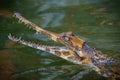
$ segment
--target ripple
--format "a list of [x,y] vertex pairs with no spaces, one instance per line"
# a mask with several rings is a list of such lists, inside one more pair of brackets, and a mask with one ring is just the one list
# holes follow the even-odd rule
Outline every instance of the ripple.
[[55,61],[51,59],[42,59],[40,63],[45,64],[50,64]]
[[54,13],[50,12],[52,13],[46,13],[38,15],[40,16],[44,19],[41,21],[40,20],[40,25],[45,28],[48,27],[58,27],[63,25],[63,23],[61,22],[64,18],[66,14],[64,13],[66,12],[52,12]]

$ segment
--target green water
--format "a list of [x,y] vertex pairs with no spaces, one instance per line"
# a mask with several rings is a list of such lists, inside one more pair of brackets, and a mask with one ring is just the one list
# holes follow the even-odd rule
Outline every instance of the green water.
[[[90,45],[101,51],[105,54],[112,56],[117,59],[119,59],[120,55],[120,4],[119,6],[120,1],[118,0],[65,0],[14,0],[4,0],[6,1],[1,1],[0,5],[3,10],[8,10],[12,12],[18,12],[22,14],[25,17],[38,25],[43,27],[45,29],[58,33],[73,31],[76,35],[85,40]],[[16,36],[22,36],[25,40],[47,45],[60,45],[50,40],[46,37],[32,30],[27,28],[24,24],[19,24],[17,20],[12,18],[4,17],[6,16],[1,15],[0,18],[0,50],[8,53],[8,56],[15,55],[15,56],[16,57],[12,58],[12,63],[16,68],[17,69],[11,73],[13,73],[20,72],[33,69],[47,67],[55,66],[59,67],[57,70],[53,71],[28,73],[23,75],[13,76],[19,80],[64,80],[68,79],[68,80],[73,76],[80,71],[84,69],[84,67],[79,66],[72,66],[75,65],[71,63],[55,56],[46,52],[45,52],[28,47],[20,44],[16,44],[11,47],[7,48],[5,47],[10,41],[7,36],[10,33]],[[91,77],[92,79],[93,80],[101,80],[104,78],[94,73],[96,72],[92,72],[84,77],[82,78],[85,80],[90,80]],[[65,70],[60,68],[65,65]],[[62,72],[58,72],[62,70],[64,71]]]

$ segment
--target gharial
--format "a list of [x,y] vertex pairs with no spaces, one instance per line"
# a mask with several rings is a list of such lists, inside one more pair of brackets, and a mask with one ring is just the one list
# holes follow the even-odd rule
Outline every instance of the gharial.
[[25,18],[20,14],[18,13],[14,13],[13,17],[18,18],[20,22],[25,24],[27,25],[34,30],[36,30],[36,31],[41,33],[47,36],[53,40],[54,41],[58,43],[60,43],[66,46],[61,47],[57,46],[56,47],[40,45],[38,44],[34,44],[26,41],[22,39],[20,38],[22,37],[17,38],[13,36],[10,33],[8,36],[9,39],[13,41],[17,42],[30,47],[34,48],[51,53],[64,59],[74,63],[77,64],[78,64],[82,65],[87,66],[91,69],[96,71],[99,74],[105,77],[110,77],[115,78],[120,77],[119,74],[120,76],[120,74],[115,71],[114,71],[113,67],[109,68],[106,67],[106,65],[116,64],[120,64],[117,61],[110,57],[109,57],[101,52],[99,51],[98,51],[90,46],[84,41],[86,40],[81,39],[72,32],[68,32],[59,34],[55,33],[45,30],[39,26],[38,26]]

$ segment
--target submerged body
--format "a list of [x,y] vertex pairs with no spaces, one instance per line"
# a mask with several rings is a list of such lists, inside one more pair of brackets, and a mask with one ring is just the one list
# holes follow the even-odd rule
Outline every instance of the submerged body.
[[10,34],[9,36],[8,36],[10,40],[23,44],[27,46],[35,48],[41,50],[51,53],[60,57],[71,62],[76,63],[74,64],[79,64],[87,66],[94,70],[105,77],[114,77],[118,77],[118,75],[116,76],[116,74],[112,71],[107,69],[105,66],[111,64],[115,64],[116,62],[116,61],[106,55],[105,55],[99,51],[96,50],[88,45],[87,44],[85,41],[76,36],[71,32],[64,33],[58,34],[45,30],[42,28],[36,25],[23,17],[18,13],[16,13],[15,12],[14,17],[19,19],[19,21],[24,23],[25,24],[26,24],[31,28],[47,36],[56,42],[60,43],[61,44],[66,45],[62,47],[60,47],[56,46],[56,47],[40,45],[38,44],[32,43],[25,41],[20,38],[16,38]]

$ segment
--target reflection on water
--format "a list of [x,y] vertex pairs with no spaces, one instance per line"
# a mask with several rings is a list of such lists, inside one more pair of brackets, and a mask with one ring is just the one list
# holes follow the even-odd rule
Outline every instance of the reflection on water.
[[[62,71],[73,71],[70,73],[71,72],[60,73],[56,71],[52,72],[52,73],[48,71],[47,72],[43,72],[27,73],[26,75],[22,75],[15,77],[16,79],[29,80],[37,80],[35,79],[45,80],[56,79],[61,80],[69,79],[72,77],[81,70],[75,66],[71,66],[72,63],[70,63],[62,59],[48,53],[33,49],[20,44],[16,44],[12,42],[9,43],[7,36],[10,33],[20,36],[24,37],[27,40],[29,40],[33,42],[35,41],[39,41],[39,43],[46,44],[50,43],[49,44],[53,45],[53,42],[46,37],[30,29],[26,28],[26,26],[21,24],[18,24],[16,20],[12,18],[11,14],[13,13],[11,12],[19,12],[27,18],[38,25],[39,25],[46,29],[53,31],[57,33],[66,31],[73,31],[75,34],[84,39],[91,45],[94,47],[111,56],[117,56],[114,58],[118,58],[120,51],[120,34],[119,30],[120,22],[120,13],[119,9],[120,7],[118,4],[120,1],[118,0],[110,1],[112,0],[24,0],[26,1],[18,0],[12,0],[12,2],[8,3],[9,1],[5,0],[4,5],[1,5],[0,10],[0,22],[1,20],[0,27],[0,50],[5,50],[5,52],[10,53],[4,56],[12,56],[14,53],[14,59],[10,58],[13,62],[9,64],[15,65],[16,69],[12,71],[13,73],[27,70],[33,68],[39,68],[43,67],[56,66],[69,65],[73,68],[68,67]],[[103,78],[95,73],[91,73],[82,79],[88,80],[91,76],[93,80],[102,80]],[[0,61],[4,58],[3,63],[6,58],[2,57],[1,56]],[[8,47],[4,45],[9,44]],[[62,70],[59,68],[57,68],[57,70]],[[76,72],[72,70],[77,69]],[[92,75],[95,75],[97,77],[93,77]],[[7,69],[5,69],[9,71],[11,70]]]
[[42,11],[47,10],[53,7],[64,7],[71,6],[75,6],[79,5],[79,0],[74,0],[76,1],[70,0],[50,0],[52,1],[47,0],[43,0],[42,3],[42,5],[39,9],[39,11]]
[[42,59],[40,63],[43,64],[49,64],[55,61],[51,59],[43,59],[43,61]]
[[55,13],[54,12],[52,13],[45,13],[40,15],[43,19],[44,20],[40,21],[40,25],[43,27],[54,27],[63,26],[61,23],[61,22],[63,19],[65,15],[65,13],[61,12],[57,13],[59,12]]
[[62,73],[54,72],[44,72],[39,74],[44,77],[40,80],[52,80],[56,77]]

